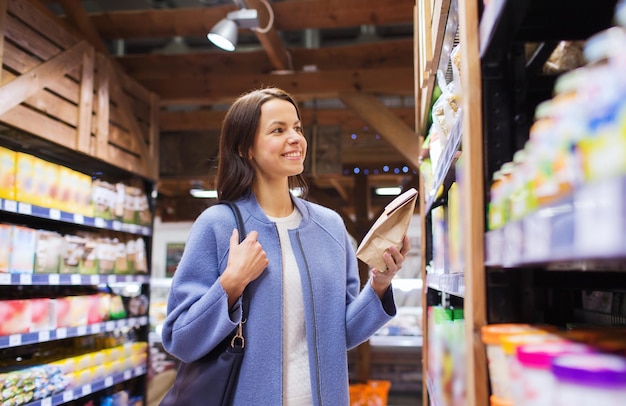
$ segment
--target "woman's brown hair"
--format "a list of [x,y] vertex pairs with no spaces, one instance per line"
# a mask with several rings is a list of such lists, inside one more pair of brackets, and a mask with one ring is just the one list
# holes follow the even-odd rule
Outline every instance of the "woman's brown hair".
[[[278,88],[263,88],[246,93],[237,99],[230,107],[223,122],[219,145],[218,167],[216,185],[219,200],[235,200],[244,196],[251,192],[252,184],[254,177],[254,169],[247,158],[248,152],[253,145],[261,117],[261,106],[268,101],[275,99],[279,99],[287,101],[295,107],[298,119],[302,119],[296,102],[290,94]],[[307,185],[302,173],[289,178],[289,188],[301,187],[302,195],[306,197]]]

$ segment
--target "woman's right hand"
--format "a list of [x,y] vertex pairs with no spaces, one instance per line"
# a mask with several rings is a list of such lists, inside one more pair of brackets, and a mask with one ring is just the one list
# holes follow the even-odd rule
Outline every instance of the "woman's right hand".
[[230,239],[230,247],[228,260],[226,269],[219,279],[229,298],[229,308],[233,305],[241,295],[248,284],[260,276],[269,263],[267,256],[261,245],[258,241],[258,231],[253,231],[249,232],[245,239],[239,245],[239,234],[237,229],[234,229]]

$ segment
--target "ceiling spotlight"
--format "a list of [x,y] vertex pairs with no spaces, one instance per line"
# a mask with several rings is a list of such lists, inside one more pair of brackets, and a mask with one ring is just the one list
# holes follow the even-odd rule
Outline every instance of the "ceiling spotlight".
[[238,36],[238,28],[246,29],[257,28],[259,24],[257,10],[245,8],[228,13],[226,17],[218,22],[207,35],[207,38],[214,44],[220,48],[227,51],[234,51],[236,47]]
[[236,47],[238,38],[238,29],[250,29],[262,33],[267,33],[272,26],[274,17],[272,9],[267,0],[261,0],[267,8],[270,17],[267,26],[261,30],[259,27],[258,13],[256,9],[249,9],[239,0],[233,1],[241,8],[235,11],[229,12],[226,17],[219,21],[206,36],[213,44],[222,49],[228,51],[234,51]]

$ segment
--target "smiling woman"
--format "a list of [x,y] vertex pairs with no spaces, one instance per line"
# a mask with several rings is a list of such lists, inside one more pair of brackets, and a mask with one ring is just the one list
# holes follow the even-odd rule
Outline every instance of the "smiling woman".
[[[234,399],[235,405],[309,405],[320,404],[349,405],[347,351],[365,341],[396,315],[396,310],[391,281],[399,270],[410,247],[409,240],[405,237],[400,247],[391,246],[379,255],[387,270],[383,273],[374,268],[368,282],[361,288],[358,265],[351,239],[341,218],[335,211],[295,196],[290,190],[306,186],[301,178],[307,149],[298,105],[288,93],[276,88],[263,88],[243,95],[233,103],[225,117],[220,138],[217,183],[218,201],[231,200],[240,208],[248,235],[240,244],[232,213],[222,205],[209,206],[195,221],[173,280],[162,336],[165,349],[185,363],[195,363],[230,334],[242,319],[241,299],[244,289],[249,306],[244,325],[245,353]],[[276,332],[283,334],[275,340]]]

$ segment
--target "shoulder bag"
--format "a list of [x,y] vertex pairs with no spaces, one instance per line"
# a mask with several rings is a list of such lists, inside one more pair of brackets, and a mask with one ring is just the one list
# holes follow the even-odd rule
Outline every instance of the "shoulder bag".
[[[202,358],[191,363],[180,362],[175,381],[172,387],[161,402],[159,406],[228,406],[232,405],[240,368],[244,353],[244,347],[243,324],[248,313],[248,301],[244,290],[242,297],[242,320],[232,333],[228,336],[215,348]],[[230,205],[235,215],[239,232],[239,239],[241,244],[246,235],[242,217],[238,207],[233,202],[223,201],[218,203]]]

